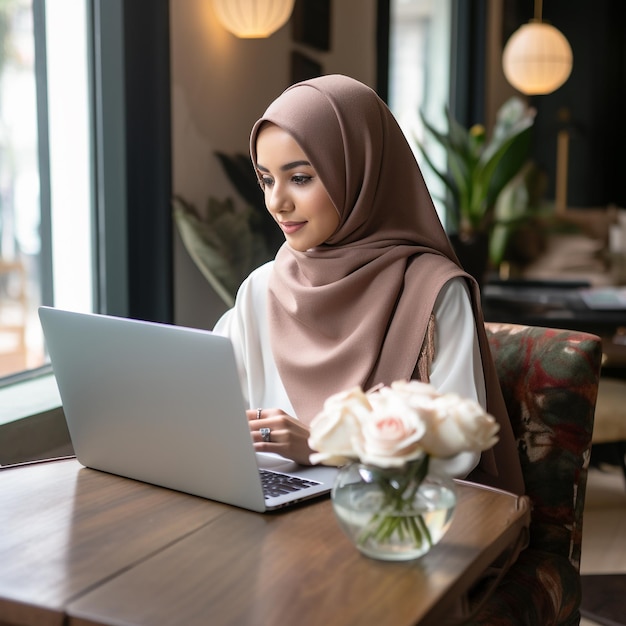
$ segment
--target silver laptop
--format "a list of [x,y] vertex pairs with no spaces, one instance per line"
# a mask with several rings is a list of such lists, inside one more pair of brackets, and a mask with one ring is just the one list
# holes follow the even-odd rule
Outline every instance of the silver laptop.
[[[256,511],[268,511],[330,492],[337,469],[323,466],[302,467],[279,456],[254,453],[231,341],[208,331],[102,315],[72,312],[41,306],[39,314],[77,460],[85,466]],[[274,491],[274,496],[264,493],[261,474],[269,474],[270,478],[276,478],[275,472],[287,475],[293,484]]]

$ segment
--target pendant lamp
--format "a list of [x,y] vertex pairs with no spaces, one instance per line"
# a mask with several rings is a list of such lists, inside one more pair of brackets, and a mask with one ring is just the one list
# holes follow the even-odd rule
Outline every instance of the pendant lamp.
[[228,30],[240,38],[267,38],[287,22],[291,15],[295,0],[213,0],[213,4],[216,15],[221,24]]
[[552,92],[565,83],[571,74],[573,59],[571,46],[563,34],[554,27],[541,21],[542,0],[535,0],[535,18],[515,31],[506,44],[503,53],[503,71],[509,83],[525,95],[544,95]]

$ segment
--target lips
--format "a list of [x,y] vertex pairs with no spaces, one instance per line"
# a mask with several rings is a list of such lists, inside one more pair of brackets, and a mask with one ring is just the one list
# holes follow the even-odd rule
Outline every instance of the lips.
[[288,234],[292,234],[296,232],[305,226],[306,222],[280,222],[279,224],[284,233]]

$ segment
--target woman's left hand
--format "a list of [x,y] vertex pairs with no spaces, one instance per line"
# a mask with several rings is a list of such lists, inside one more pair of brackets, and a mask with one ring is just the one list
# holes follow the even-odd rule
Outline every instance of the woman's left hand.
[[[259,410],[246,410],[255,451],[259,452],[274,453],[293,460],[302,465],[310,465],[309,455],[313,452],[308,446],[309,428],[298,420],[290,416],[280,409],[262,409],[259,416]],[[264,441],[260,432],[260,428],[270,428],[269,441]]]

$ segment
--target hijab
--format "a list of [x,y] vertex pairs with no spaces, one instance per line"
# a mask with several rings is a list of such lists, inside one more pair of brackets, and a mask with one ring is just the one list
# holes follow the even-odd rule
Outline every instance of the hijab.
[[[462,270],[440,221],[412,151],[390,110],[370,87],[343,75],[328,75],[292,85],[271,104],[252,129],[250,141],[251,159],[256,166],[256,140],[263,123],[271,122],[291,134],[311,162],[339,214],[339,225],[333,235],[321,245],[300,253],[283,243],[276,256],[268,288],[268,308],[270,340],[278,371],[298,418],[309,424],[327,396],[360,384],[365,390],[377,384],[413,378],[436,299],[443,285],[453,277],[464,277],[470,286],[485,376],[488,410],[501,424],[499,445],[509,457],[515,444],[487,342],[476,281]],[[482,481],[503,486],[493,449],[482,454],[479,470],[485,474]],[[518,466],[512,484],[518,492],[522,483]]]

